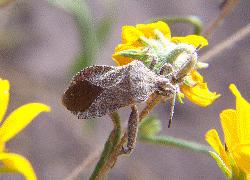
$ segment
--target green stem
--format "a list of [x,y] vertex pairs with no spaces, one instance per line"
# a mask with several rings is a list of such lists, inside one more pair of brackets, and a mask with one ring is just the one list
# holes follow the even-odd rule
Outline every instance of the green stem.
[[185,140],[168,136],[153,136],[143,137],[143,136],[139,138],[141,140],[148,143],[154,144],[167,146],[171,146],[184,149],[188,149],[193,151],[203,153],[209,155],[210,155],[209,152],[210,148],[207,146],[199,144],[195,142]]
[[79,57],[74,62],[72,70],[73,70],[73,73],[80,71],[83,68],[88,66],[92,64],[96,56],[97,49],[99,45],[97,40],[96,33],[93,23],[93,20],[91,16],[91,13],[88,6],[85,1],[81,1],[81,2],[78,8],[74,11],[74,15],[76,20],[77,25],[81,40],[81,48]]
[[194,16],[175,16],[171,17],[164,17],[155,19],[152,21],[164,21],[170,25],[172,24],[179,23],[187,23],[192,25],[194,29],[194,34],[199,35],[202,33],[203,26],[202,22],[198,17]]
[[77,24],[77,28],[79,32],[80,36],[81,47],[79,56],[76,58],[72,68],[72,73],[78,72],[80,70],[84,67],[91,65],[93,60],[95,59],[96,53],[99,45],[97,41],[96,32],[93,24],[93,20],[91,14],[90,9],[85,0],[73,0],[75,1],[69,0],[47,0],[51,3],[57,6],[62,8],[72,14],[75,19]]
[[103,179],[103,177],[105,177],[108,171],[111,167],[105,167],[110,164],[108,162],[111,156],[110,156],[115,149],[119,142],[121,135],[121,127],[119,115],[117,112],[115,112],[111,114],[111,118],[113,122],[114,126],[114,128],[110,134],[108,139],[106,142],[100,158],[90,178],[90,180]]
[[212,151],[210,151],[210,155],[216,162],[218,166],[228,179],[231,179],[232,175],[231,171],[229,170],[224,162],[218,154]]

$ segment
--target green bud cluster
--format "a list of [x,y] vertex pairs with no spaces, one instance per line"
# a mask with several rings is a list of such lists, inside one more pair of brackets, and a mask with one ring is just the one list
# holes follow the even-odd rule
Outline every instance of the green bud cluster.
[[140,43],[143,44],[143,48],[135,50],[135,49],[121,51],[119,54],[122,56],[127,57],[138,60],[143,61],[145,65],[153,70],[156,74],[160,74],[162,67],[167,64],[171,66],[171,71],[163,75],[167,76],[174,73],[176,79],[183,79],[183,82],[189,86],[194,86],[195,82],[188,76],[187,76],[193,69],[197,69],[204,68],[208,67],[208,64],[204,63],[198,61],[197,49],[192,45],[181,43],[177,44],[172,42],[163,35],[158,29],[154,31],[156,37],[155,39],[151,39],[144,37],[140,37]]

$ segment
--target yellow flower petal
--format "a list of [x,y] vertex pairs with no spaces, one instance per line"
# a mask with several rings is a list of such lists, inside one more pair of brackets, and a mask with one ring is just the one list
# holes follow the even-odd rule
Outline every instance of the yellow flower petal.
[[9,101],[9,91],[10,85],[9,87],[9,82],[8,80],[4,80],[0,79],[0,122],[2,121],[7,109]]
[[192,102],[200,106],[206,107],[207,106],[212,104],[216,99],[220,97],[220,94],[217,94],[214,92],[209,91],[209,90],[206,83],[203,83],[203,78],[197,71],[193,71],[191,75],[192,75],[193,82],[194,81],[198,83],[193,87],[191,87],[185,84],[181,86],[181,90],[188,99]]
[[191,76],[193,80],[194,81],[198,83],[202,83],[204,81],[203,78],[203,77],[199,72],[194,70],[194,71],[191,72]]
[[239,166],[245,173],[250,174],[250,144],[243,144],[238,146],[237,146],[234,151],[233,153],[235,161],[236,161],[237,166]]
[[172,42],[179,43],[184,43],[192,45],[195,47],[203,47],[208,45],[208,42],[204,37],[196,35],[187,35],[189,36],[181,37],[172,37],[171,40]]
[[171,36],[171,32],[169,26],[165,23],[161,21],[159,21],[154,23],[148,24],[140,24],[136,25],[136,29],[137,29],[143,33],[145,37],[154,39],[156,37],[154,31],[156,29],[157,29],[163,33],[166,38],[170,40]]
[[231,84],[229,87],[232,92],[236,97],[236,110],[238,118],[237,125],[239,139],[241,144],[250,144],[250,108],[250,104],[243,98],[238,90],[234,84]]
[[44,112],[48,112],[50,111],[50,107],[40,103],[30,103],[20,107],[11,113],[3,123],[1,127],[0,128],[0,139],[2,142],[6,142],[16,135],[17,134],[29,124],[39,113]]
[[138,41],[141,36],[145,36],[144,35],[141,31],[137,30],[134,26],[123,26],[122,29],[122,43],[125,44],[127,43],[132,44]]
[[127,44],[120,44],[115,48],[115,52],[112,56],[112,59],[115,61],[118,66],[126,65],[127,64],[133,61],[133,59],[119,55],[119,51],[120,52],[124,50],[133,50],[140,49],[140,48],[132,46],[133,45]]
[[5,151],[5,142],[1,142],[0,140],[0,153],[4,151]]
[[223,150],[224,152],[224,148],[222,144],[218,134],[216,130],[217,129],[212,129],[208,131],[205,136],[206,141],[211,145],[211,148],[212,146],[214,150],[220,155]]
[[237,117],[236,111],[232,109],[228,109],[223,111],[222,112],[220,115],[221,123],[224,134],[225,141],[229,149],[232,149],[234,145],[239,144],[238,132],[237,125],[238,120]]
[[120,53],[116,53],[112,55],[112,59],[116,62],[117,66],[120,66],[125,65],[133,61],[134,60],[128,57],[125,57],[118,54]]
[[218,151],[222,158],[233,172],[236,176],[241,173],[239,172],[248,174],[246,179],[249,179],[250,171],[250,130],[250,104],[243,98],[238,90],[234,84],[231,84],[229,87],[232,92],[236,97],[236,110],[231,109],[227,109],[223,111],[220,115],[221,120],[222,128],[224,132],[224,136],[227,146],[227,151],[223,150],[224,151],[220,150],[222,145],[218,143],[219,139],[218,135],[216,131],[207,133],[206,138],[210,145],[214,148],[217,153]]
[[216,130],[214,129],[209,130],[206,134],[205,137],[206,140],[215,151],[220,156],[227,166],[228,167],[230,167],[230,164],[225,150],[222,144],[218,134]]
[[34,171],[30,162],[24,157],[20,155],[13,153],[0,153],[0,161],[2,161],[4,166],[0,168],[0,172],[2,171],[17,172],[23,175],[26,179],[27,180],[37,180],[36,175]]

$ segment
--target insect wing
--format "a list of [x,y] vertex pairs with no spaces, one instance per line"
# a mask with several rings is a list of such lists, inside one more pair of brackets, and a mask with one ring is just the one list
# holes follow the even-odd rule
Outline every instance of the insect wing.
[[94,82],[95,79],[100,79],[100,77],[104,75],[108,72],[112,70],[113,68],[109,66],[93,66],[86,68],[81,71],[73,77],[72,81],[69,87],[65,92],[62,97],[62,102],[65,107],[69,110],[73,112],[86,111],[84,110],[88,109],[95,99],[103,92],[103,88],[95,83]]
[[[73,80],[69,88],[65,93],[63,97],[63,102],[66,107],[74,113],[77,114],[78,118],[83,118],[85,119],[102,116],[108,113],[111,113],[119,109],[119,108],[144,101],[157,89],[157,83],[158,76],[147,68],[142,62],[134,61],[127,65],[118,67],[102,66],[95,66],[85,69],[73,78]],[[70,107],[66,106],[69,105]]]

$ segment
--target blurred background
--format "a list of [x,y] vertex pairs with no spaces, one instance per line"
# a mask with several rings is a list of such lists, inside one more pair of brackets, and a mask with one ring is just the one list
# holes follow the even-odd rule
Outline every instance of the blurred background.
[[[61,103],[61,96],[68,85],[73,74],[84,66],[92,64],[100,64],[115,65],[111,58],[114,48],[121,40],[121,26],[126,25],[133,25],[150,21],[150,19],[167,16],[176,16],[195,15],[201,18],[205,29],[218,14],[221,1],[215,0],[206,1],[194,0],[187,1],[183,0],[174,1],[168,0],[116,0],[97,0],[87,1],[79,8],[75,8],[73,4],[79,1],[64,1],[67,3],[50,3],[45,0],[18,0],[0,8],[0,78],[9,80],[11,85],[11,95],[8,113],[23,104],[30,102],[41,102],[51,106],[52,112],[39,115],[24,131],[8,143],[7,147],[11,152],[20,153],[30,160],[37,174],[38,179],[47,180],[51,179],[60,180],[66,177],[92,153],[102,148],[112,128],[112,123],[108,116],[94,120],[79,120],[63,107]],[[227,50],[222,52],[209,61],[209,69],[201,71],[209,85],[210,89],[222,94],[221,98],[216,101],[214,105],[206,108],[199,107],[185,100],[185,105],[176,104],[174,120],[171,129],[167,128],[168,113],[166,105],[159,104],[151,114],[162,121],[163,131],[160,133],[205,144],[204,136],[206,131],[214,127],[222,134],[219,119],[219,113],[224,109],[234,107],[235,101],[234,97],[227,88],[230,83],[235,83],[245,98],[250,102],[250,53],[249,49],[250,41],[249,36]],[[225,178],[213,159],[204,155],[185,150],[141,143],[137,142],[136,148],[130,157],[124,156],[120,157],[117,163],[110,173],[107,179],[118,180],[128,180],[179,179],[221,179]],[[209,38],[209,46],[200,51],[200,56],[250,22],[250,0],[241,0],[221,25]],[[183,36],[192,33],[193,29],[189,25],[179,24],[171,26],[173,35]],[[96,163],[94,162],[81,173],[77,179],[88,179]],[[22,175],[1,175],[0,179],[22,179]],[[123,108],[120,112],[124,123],[128,120],[129,111]]]

